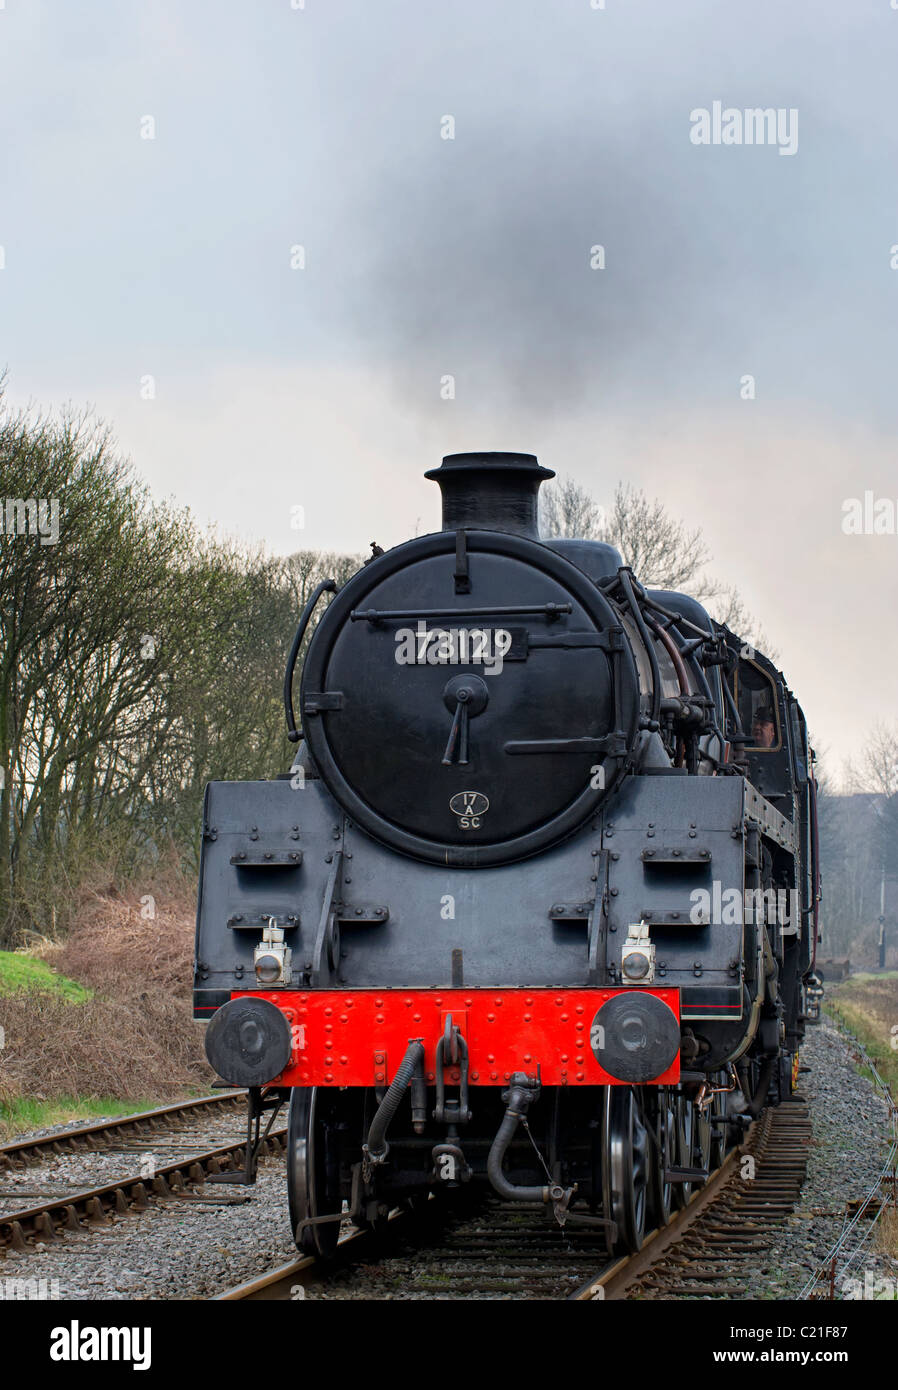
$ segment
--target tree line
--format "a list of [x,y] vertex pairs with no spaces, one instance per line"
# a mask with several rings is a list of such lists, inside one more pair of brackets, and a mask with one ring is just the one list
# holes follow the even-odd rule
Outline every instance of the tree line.
[[[36,504],[33,508],[5,506],[0,553],[0,946],[11,944],[26,926],[46,931],[63,920],[78,879],[97,869],[126,873],[170,853],[195,861],[203,787],[210,779],[266,777],[282,769],[287,752],[281,698],[284,664],[298,615],[311,589],[326,575],[343,583],[362,558],[303,551],[284,559],[203,533],[187,510],[154,501],[117,452],[107,430],[86,415],[66,412],[56,418],[5,409],[0,398],[0,500]],[[50,501],[58,518],[58,536],[32,523],[50,515]]]

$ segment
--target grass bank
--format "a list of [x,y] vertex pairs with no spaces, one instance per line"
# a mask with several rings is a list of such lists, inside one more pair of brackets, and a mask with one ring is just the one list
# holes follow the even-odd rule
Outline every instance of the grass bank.
[[875,1062],[883,1078],[891,1088],[893,1096],[898,1097],[898,970],[873,974],[860,973],[835,986],[827,986],[823,1008],[857,1036]]
[[152,1101],[121,1101],[113,1097],[97,1097],[59,1096],[49,1100],[39,1100],[25,1096],[11,1098],[8,1104],[0,1104],[0,1138],[6,1138],[77,1121],[87,1123],[103,1118],[120,1116],[151,1108]]
[[85,1002],[92,997],[92,991],[54,970],[45,960],[17,952],[0,951],[0,997],[24,993],[39,992],[56,995],[71,1003],[78,1004]]

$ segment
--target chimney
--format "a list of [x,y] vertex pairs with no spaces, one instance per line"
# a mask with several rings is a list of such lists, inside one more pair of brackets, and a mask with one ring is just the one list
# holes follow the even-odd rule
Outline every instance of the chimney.
[[444,457],[440,468],[427,471],[424,476],[439,483],[442,495],[442,530],[477,529],[509,532],[538,540],[537,493],[542,481],[556,476],[552,470],[540,466],[535,455],[501,452],[451,454]]

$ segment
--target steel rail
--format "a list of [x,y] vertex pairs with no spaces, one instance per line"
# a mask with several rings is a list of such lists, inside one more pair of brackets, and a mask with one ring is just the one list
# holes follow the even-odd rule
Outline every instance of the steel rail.
[[[741,1146],[730,1151],[720,1168],[715,1171],[704,1185],[693,1193],[687,1206],[673,1217],[669,1225],[652,1233],[637,1254],[614,1260],[595,1278],[564,1297],[576,1301],[586,1301],[594,1297],[618,1297],[618,1284],[621,1289],[638,1277],[639,1270],[648,1267],[649,1257],[646,1253],[651,1247],[653,1261],[688,1229],[729,1180],[744,1151]],[[303,1296],[297,1290],[317,1282],[327,1282],[332,1268],[311,1255],[268,1270],[264,1274],[215,1296],[214,1301],[258,1301],[295,1300]],[[345,1266],[345,1255],[350,1250],[353,1258],[367,1247],[371,1232],[364,1230],[349,1230],[338,1241],[339,1265]],[[409,1217],[411,1213],[399,1208],[390,1213],[390,1220]],[[444,1250],[447,1256],[453,1247],[451,1238]],[[749,1136],[754,1134],[761,1122],[757,1121],[751,1128]],[[438,1248],[443,1236],[438,1232],[435,1238]],[[593,1292],[600,1286],[605,1290],[601,1295]],[[463,1233],[457,1238],[465,1245],[466,1239]],[[527,1238],[532,1238],[533,1232],[521,1233]],[[426,1262],[426,1246],[420,1253]]]
[[736,1165],[746,1151],[740,1146],[730,1151],[723,1163],[700,1188],[693,1192],[687,1205],[673,1216],[667,1225],[655,1229],[644,1241],[639,1251],[615,1260],[594,1278],[569,1295],[568,1301],[612,1300],[621,1298],[627,1288],[656,1263],[660,1256],[679,1241],[696,1220],[718,1197],[721,1189],[729,1183]]
[[[667,1227],[654,1231],[637,1254],[614,1260],[595,1278],[564,1297],[576,1301],[587,1301],[595,1297],[614,1298],[671,1244],[682,1235],[727,1182],[743,1150],[733,1149],[704,1186],[693,1193],[688,1205],[673,1218]],[[215,1296],[214,1301],[284,1301],[298,1299],[297,1289],[328,1279],[331,1268],[312,1255],[273,1268],[264,1274]],[[349,1230],[338,1241],[338,1252],[343,1257],[352,1246],[371,1234],[365,1230]],[[390,1220],[411,1214],[398,1209],[390,1214]],[[601,1294],[594,1292],[600,1287],[604,1290]],[[421,1253],[426,1259],[426,1249]]]
[[[316,1256],[306,1256],[274,1268],[262,1275],[215,1296],[211,1301],[280,1301],[296,1299],[295,1289],[310,1284],[318,1277],[325,1277],[329,1269]],[[340,1236],[336,1247],[341,1256],[347,1247],[370,1235],[369,1230],[353,1229]]]
[[[0,1170],[30,1166],[31,1161],[38,1161],[45,1156],[52,1156],[68,1148],[77,1149],[85,1146],[82,1141],[91,1141],[101,1136],[127,1133],[129,1129],[155,1128],[160,1120],[192,1116],[196,1111],[235,1103],[245,1097],[246,1091],[240,1088],[220,1095],[196,1098],[85,1125],[60,1132],[17,1140],[0,1146]],[[87,1147],[98,1147],[88,1142]]]

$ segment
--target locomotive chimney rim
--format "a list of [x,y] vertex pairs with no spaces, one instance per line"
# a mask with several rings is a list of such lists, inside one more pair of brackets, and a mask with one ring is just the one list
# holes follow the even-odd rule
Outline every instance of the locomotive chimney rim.
[[504,531],[539,540],[537,493],[542,481],[555,477],[554,471],[541,466],[535,455],[509,452],[471,452],[444,456],[441,467],[427,471],[424,476],[439,483],[442,495],[442,530],[451,531],[465,528]]

